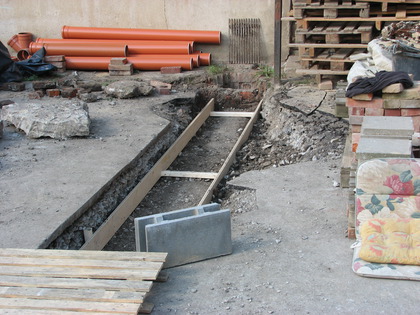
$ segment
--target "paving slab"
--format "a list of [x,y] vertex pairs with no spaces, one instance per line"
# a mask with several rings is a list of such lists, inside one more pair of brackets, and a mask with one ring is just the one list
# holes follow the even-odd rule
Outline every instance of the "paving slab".
[[[63,141],[48,138],[30,139],[20,132],[11,127],[6,128],[0,143],[0,182],[1,192],[0,215],[0,247],[21,248],[34,248],[43,247],[57,230],[75,219],[86,206],[92,203],[110,183],[117,176],[158,137],[169,130],[169,121],[155,114],[152,108],[154,104],[161,104],[177,97],[194,97],[190,94],[178,93],[174,95],[145,97],[129,100],[104,100],[88,104],[92,122],[90,136],[86,138],[74,138]],[[7,98],[12,99],[13,95],[9,93],[0,95],[2,99]]]

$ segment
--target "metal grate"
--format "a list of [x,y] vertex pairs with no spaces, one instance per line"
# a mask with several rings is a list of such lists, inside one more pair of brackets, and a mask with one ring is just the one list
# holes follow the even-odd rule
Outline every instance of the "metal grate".
[[260,19],[244,18],[246,19],[229,19],[229,35],[230,39],[229,48],[229,62],[232,64],[251,64],[260,62],[260,30],[261,26]]

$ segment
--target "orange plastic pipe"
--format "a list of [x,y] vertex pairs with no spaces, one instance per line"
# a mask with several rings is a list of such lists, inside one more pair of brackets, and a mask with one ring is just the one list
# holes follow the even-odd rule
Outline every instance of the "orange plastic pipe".
[[18,52],[23,49],[24,49],[20,44],[18,40],[18,35],[14,35],[9,39],[10,40],[6,43],[11,47],[17,52]]
[[[192,58],[179,58],[179,56],[175,56],[171,58],[167,58],[157,55],[155,56],[149,56],[129,57],[127,58],[128,62],[132,63],[134,68],[138,70],[153,70],[157,71],[163,67],[180,66],[184,70],[193,70],[193,62]],[[80,70],[108,70],[108,66],[112,57],[86,57],[70,56],[66,56],[66,65],[67,69]]]
[[188,41],[156,40],[132,40],[98,39],[67,39],[45,38],[37,38],[36,41],[38,43],[53,43],[57,42],[70,43],[117,43],[129,45],[130,44],[165,44],[169,46],[176,45],[180,45],[184,44],[187,45],[188,43],[191,45],[191,49],[190,53],[194,52],[194,45],[195,45],[194,41]]
[[197,55],[197,53],[200,57],[200,64],[203,66],[207,66],[211,65],[211,53],[203,53],[200,51],[195,51],[190,55]]
[[169,55],[164,54],[160,55],[142,54],[130,54],[129,52],[128,57],[145,57],[149,58],[152,56],[158,56],[164,59],[172,59],[177,57],[182,58],[186,58],[187,60],[190,58],[194,59],[193,60],[193,67],[199,67],[200,65],[200,57],[197,53],[196,55],[191,54],[179,55],[167,54]]
[[221,31],[179,30],[143,29],[117,28],[108,28],[86,27],[62,26],[62,38],[66,39],[69,38],[103,39],[126,39],[149,40],[181,40],[194,41],[202,43],[219,44],[221,43]]
[[128,49],[127,45],[119,44],[106,44],[102,43],[98,44],[89,44],[87,43],[83,44],[71,43],[73,44],[63,43],[55,43],[45,44],[32,42],[29,47],[29,53],[32,54],[43,47],[44,47],[46,51],[46,55],[90,56],[118,57],[126,57]]
[[30,44],[32,41],[32,37],[33,37],[32,33],[26,32],[22,32],[17,34],[19,43],[23,50],[24,49],[28,49]]

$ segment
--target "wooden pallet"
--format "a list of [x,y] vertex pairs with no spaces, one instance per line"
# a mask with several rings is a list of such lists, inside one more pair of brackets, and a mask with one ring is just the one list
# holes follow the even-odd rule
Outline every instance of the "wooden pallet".
[[370,12],[369,10],[370,6],[369,3],[361,3],[348,1],[344,1],[344,6],[342,1],[324,1],[320,2],[313,2],[309,3],[299,2],[294,2],[293,15],[296,19],[301,19],[307,17],[316,17],[335,18],[339,16],[343,17],[348,16],[358,16],[362,18],[369,17]]
[[368,43],[372,40],[372,36],[375,23],[351,21],[353,22],[326,22],[312,23],[306,28],[297,28],[295,34],[295,43],[301,43],[319,42],[328,43]]
[[301,65],[306,68],[319,69],[327,69],[335,71],[348,71],[355,61],[351,59],[351,56],[366,52],[364,49],[353,49],[323,49],[313,57],[307,56],[301,56]]
[[115,314],[138,314],[144,304],[144,298],[150,290],[159,273],[166,258],[167,253],[117,252],[65,250],[25,249],[0,249],[0,309],[7,314],[102,314],[106,313]]

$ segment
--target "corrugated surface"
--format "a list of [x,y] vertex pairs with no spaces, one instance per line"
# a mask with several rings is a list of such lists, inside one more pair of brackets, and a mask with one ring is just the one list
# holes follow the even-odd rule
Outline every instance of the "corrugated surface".
[[260,34],[261,24],[259,19],[247,18],[243,19],[229,19],[229,35],[230,39],[229,50],[229,62],[233,64],[251,64],[260,62]]

